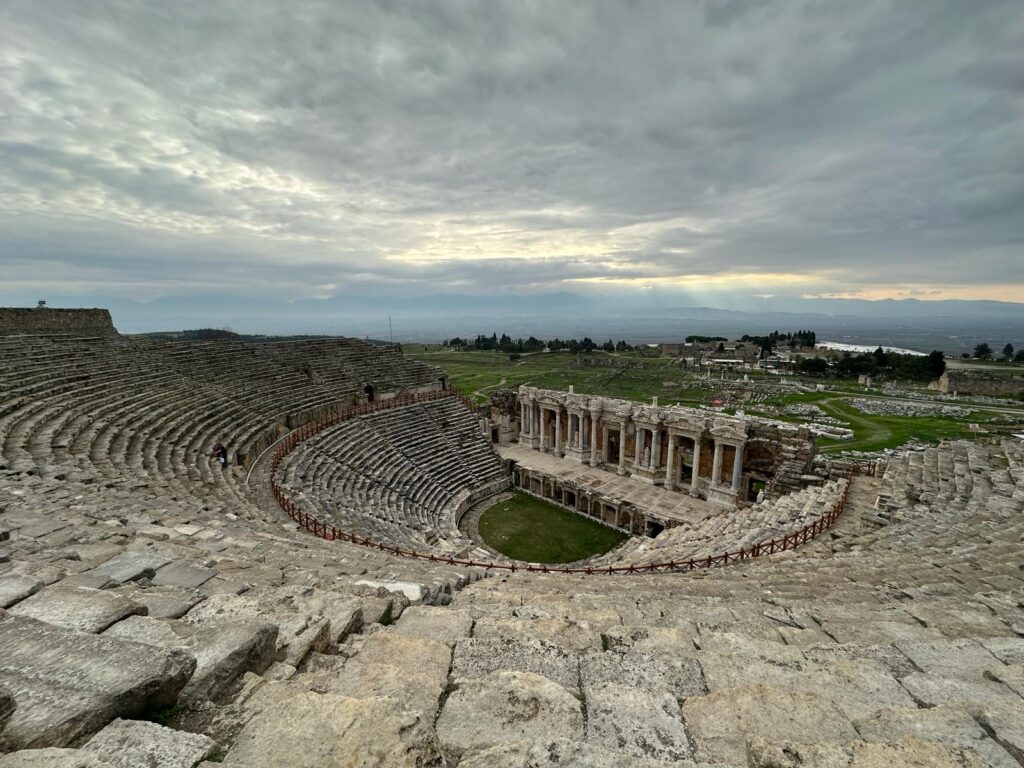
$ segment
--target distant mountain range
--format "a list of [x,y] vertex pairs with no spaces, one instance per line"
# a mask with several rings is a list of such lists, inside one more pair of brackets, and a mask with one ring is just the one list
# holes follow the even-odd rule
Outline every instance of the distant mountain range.
[[433,342],[449,336],[496,332],[519,336],[608,339],[655,342],[676,341],[692,333],[730,335],[804,329],[816,330],[819,339],[858,344],[884,344],[928,351],[934,348],[957,354],[984,340],[999,349],[1007,342],[1024,347],[1024,304],[981,300],[870,300],[786,297],[756,298],[741,296],[718,300],[733,306],[690,306],[677,296],[635,292],[628,294],[591,294],[564,292],[525,294],[497,292],[493,295],[435,294],[404,297],[365,294],[293,301],[201,294],[184,297],[167,297],[145,302],[99,297],[46,297],[52,307],[102,306],[110,309],[116,326],[123,334],[208,327],[228,328],[241,333],[355,335],[403,341]]

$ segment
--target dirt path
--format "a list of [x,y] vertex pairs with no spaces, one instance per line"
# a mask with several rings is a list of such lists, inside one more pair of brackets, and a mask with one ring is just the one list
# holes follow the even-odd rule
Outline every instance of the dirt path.
[[507,378],[503,376],[498,383],[484,387],[474,391],[471,396],[474,397],[484,397],[487,390],[491,390],[499,388],[507,383]]

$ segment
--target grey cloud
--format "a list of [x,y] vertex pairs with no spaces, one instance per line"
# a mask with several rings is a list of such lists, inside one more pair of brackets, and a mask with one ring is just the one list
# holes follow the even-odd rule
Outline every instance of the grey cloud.
[[104,285],[122,294],[213,290],[320,295],[331,285],[374,284],[401,291],[575,286],[579,280],[758,274],[803,274],[825,292],[903,284],[958,286],[1013,285],[1024,301],[1024,127],[1019,119],[1024,20],[1019,2],[896,4],[881,2],[579,3],[150,3],[13,1],[0,10],[0,264],[12,284]]

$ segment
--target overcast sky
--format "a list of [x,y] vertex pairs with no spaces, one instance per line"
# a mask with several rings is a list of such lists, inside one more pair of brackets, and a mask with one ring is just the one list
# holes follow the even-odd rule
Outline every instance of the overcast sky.
[[339,2],[307,3],[6,0],[0,4],[0,298],[26,301],[52,294],[146,298],[202,292],[297,299],[353,293],[645,290],[721,291],[762,295],[1024,299],[1024,4],[1021,0],[774,2]]

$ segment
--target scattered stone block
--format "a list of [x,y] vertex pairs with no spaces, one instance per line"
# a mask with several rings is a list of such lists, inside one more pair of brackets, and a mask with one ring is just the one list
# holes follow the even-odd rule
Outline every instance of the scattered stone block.
[[159,587],[153,586],[142,588],[132,586],[119,589],[118,593],[124,595],[133,601],[145,606],[148,610],[147,616],[160,619],[176,619],[180,618],[193,607],[205,598],[197,592],[168,586]]
[[6,574],[0,576],[0,609],[6,609],[40,591],[44,585],[43,581],[27,575]]
[[454,763],[469,749],[481,749],[504,742],[523,741],[547,741],[561,738],[579,741],[583,739],[584,723],[579,701],[564,688],[541,676],[526,672],[498,671],[482,679],[464,682],[449,696],[436,723],[438,741],[447,760]]
[[983,708],[993,706],[1021,706],[1022,698],[1000,683],[989,680],[977,680],[943,676],[925,673],[915,673],[905,677],[900,681],[914,699],[925,707],[948,705],[964,708],[973,714]]
[[844,741],[858,738],[851,723],[829,699],[813,693],[780,691],[760,684],[751,684],[727,689],[687,700],[682,707],[687,730],[696,743],[696,759],[707,762],[722,762],[743,765],[746,759],[747,740],[765,738],[802,742]]
[[169,563],[170,559],[152,552],[131,550],[122,552],[93,569],[95,573],[106,575],[119,584],[136,581],[142,578],[152,578],[157,570]]
[[145,614],[146,608],[120,595],[108,591],[57,584],[47,588],[18,603],[9,610],[10,614],[36,619],[56,626],[88,633],[99,633],[112,624],[130,615]]
[[156,586],[171,586],[186,589],[196,589],[217,575],[217,571],[212,569],[203,567],[187,561],[175,561],[163,566],[157,570],[151,582]]
[[151,722],[116,719],[89,740],[82,750],[103,758],[115,768],[138,768],[142,766],[158,766],[162,768],[191,768],[211,755],[216,748],[216,743],[205,735],[173,730]]
[[480,639],[474,637],[460,640],[455,647],[451,676],[457,681],[482,678],[503,669],[508,670],[535,673],[551,680],[573,692],[579,692],[580,678],[579,661],[580,655],[565,648],[532,638],[525,638],[518,642],[510,638]]
[[[440,761],[431,727],[431,721],[396,706],[394,701],[386,698],[355,699],[335,694],[322,694],[307,691],[281,697],[274,705],[265,707],[245,725],[222,764],[226,768],[322,768],[334,765],[350,765],[355,758],[365,765],[393,766],[434,765]],[[268,683],[264,688],[291,684]]]
[[650,757],[670,762],[691,757],[689,741],[682,720],[678,703],[672,694],[664,691],[652,692],[610,682],[585,687],[587,708],[586,741],[613,748],[636,757]]
[[707,693],[701,666],[696,659],[683,656],[677,657],[655,656],[639,653],[620,654],[611,652],[583,654],[580,659],[580,677],[588,699],[590,687],[608,683],[615,683],[648,691],[663,691],[671,693],[674,698],[681,700]]
[[445,643],[450,647],[454,647],[459,640],[469,636],[473,623],[472,617],[468,611],[431,606],[412,606],[403,612],[401,619],[395,624],[391,631],[397,634],[416,636]]
[[116,717],[134,715],[151,708],[166,707],[172,705],[196,668],[196,659],[179,650],[165,650],[74,631],[8,613],[0,618],[0,678],[15,700],[16,708],[0,738],[0,745],[10,750],[45,746],[66,746],[92,733]]
[[408,605],[415,605],[421,603],[429,591],[423,585],[415,582],[393,581],[373,579],[362,579],[355,582],[356,585],[374,588],[383,588],[390,592],[402,594],[408,601]]

